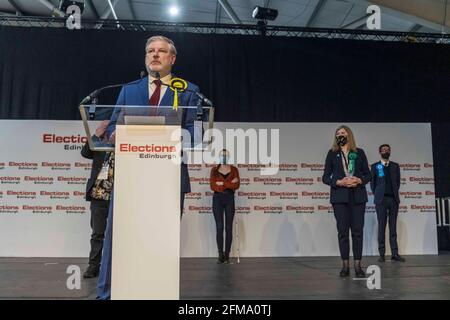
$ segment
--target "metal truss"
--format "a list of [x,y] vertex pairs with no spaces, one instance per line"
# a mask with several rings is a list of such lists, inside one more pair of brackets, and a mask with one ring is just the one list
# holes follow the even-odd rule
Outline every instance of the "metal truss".
[[[256,36],[256,35],[334,39],[368,40],[377,41],[389,41],[423,43],[429,43],[450,44],[450,35],[445,34],[406,32],[397,32],[368,30],[338,29],[295,27],[272,26],[268,25],[230,24],[194,23],[175,23],[151,21],[123,20],[95,20],[81,19],[81,29],[112,30],[120,30],[142,32],[178,32],[212,34],[230,34]],[[25,27],[56,28],[66,28],[66,19],[57,17],[37,17],[4,15],[0,17],[0,26]]]

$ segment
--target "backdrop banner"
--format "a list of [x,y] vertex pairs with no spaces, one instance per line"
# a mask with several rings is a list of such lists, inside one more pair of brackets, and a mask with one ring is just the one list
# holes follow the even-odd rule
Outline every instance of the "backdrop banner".
[[[86,139],[81,121],[23,120],[0,120],[0,144],[2,148],[0,160],[0,257],[87,257],[89,251],[90,229],[89,203],[84,200],[85,186],[90,173],[91,160],[81,158],[80,151]],[[326,154],[331,145],[334,132],[340,123],[228,123],[215,123],[226,138],[226,129],[242,129],[245,134],[256,128],[258,143],[270,139],[272,130],[279,130],[279,163],[271,163],[279,171],[273,175],[261,175],[262,163],[249,161],[237,163],[241,178],[241,187],[235,193],[236,209],[232,254],[249,257],[272,256],[339,256],[336,224],[329,198],[329,187],[321,182]],[[401,169],[400,209],[397,227],[400,254],[437,254],[435,202],[431,132],[430,124],[378,123],[349,123],[355,135],[358,146],[364,149],[370,164],[379,161],[378,146],[388,142],[392,148],[392,161],[399,162]],[[185,211],[181,224],[181,256],[186,257],[216,257],[215,227],[212,211],[212,192],[209,185],[210,171],[214,164],[209,163],[189,164],[192,192],[186,196]],[[377,255],[377,222],[373,197],[368,184],[369,198],[366,211],[364,234],[364,255]],[[270,144],[268,154],[276,147]],[[264,131],[268,132],[267,136],[258,134]]]

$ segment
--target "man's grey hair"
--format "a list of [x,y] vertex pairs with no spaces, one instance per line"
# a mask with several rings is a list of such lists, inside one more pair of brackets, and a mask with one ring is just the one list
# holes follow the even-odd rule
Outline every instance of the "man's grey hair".
[[170,51],[175,55],[177,55],[177,51],[174,42],[170,39],[164,36],[160,35],[156,36],[153,36],[148,39],[146,43],[145,49],[146,53],[148,48],[149,44],[155,41],[164,41],[168,43],[170,47]]

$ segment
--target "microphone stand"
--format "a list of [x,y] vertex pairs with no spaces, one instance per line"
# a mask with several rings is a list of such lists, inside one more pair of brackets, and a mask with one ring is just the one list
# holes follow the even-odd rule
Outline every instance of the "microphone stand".
[[141,80],[136,80],[138,81],[133,81],[128,83],[120,84],[110,85],[97,89],[92,92],[87,96],[80,102],[80,105],[84,105],[88,103],[92,103],[91,104],[88,111],[89,115],[89,119],[92,120],[94,117],[98,100],[98,95],[103,91],[107,89],[117,88],[118,87],[122,87],[125,85],[134,83]]
[[[203,107],[202,109],[203,104],[207,106],[212,107],[213,106],[212,102],[201,93],[197,91],[186,89],[184,90],[180,90],[182,92],[189,92],[193,93],[199,98],[197,101],[197,111],[196,109],[197,120],[201,121],[203,118]],[[171,84],[160,83],[163,85],[168,87],[173,90],[179,90],[179,89],[170,85]]]

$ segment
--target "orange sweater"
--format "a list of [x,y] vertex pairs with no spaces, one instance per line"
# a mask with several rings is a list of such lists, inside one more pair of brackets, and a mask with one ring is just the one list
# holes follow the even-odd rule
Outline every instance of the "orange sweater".
[[[219,166],[218,166],[211,168],[210,181],[210,186],[213,191],[218,192],[223,192],[227,189],[230,189],[234,191],[239,188],[240,184],[240,182],[239,173],[237,168],[233,166],[230,166],[231,170],[229,174],[226,179],[218,172]],[[217,185],[216,182],[223,182],[223,185]],[[231,182],[236,178],[237,178],[237,182]]]

